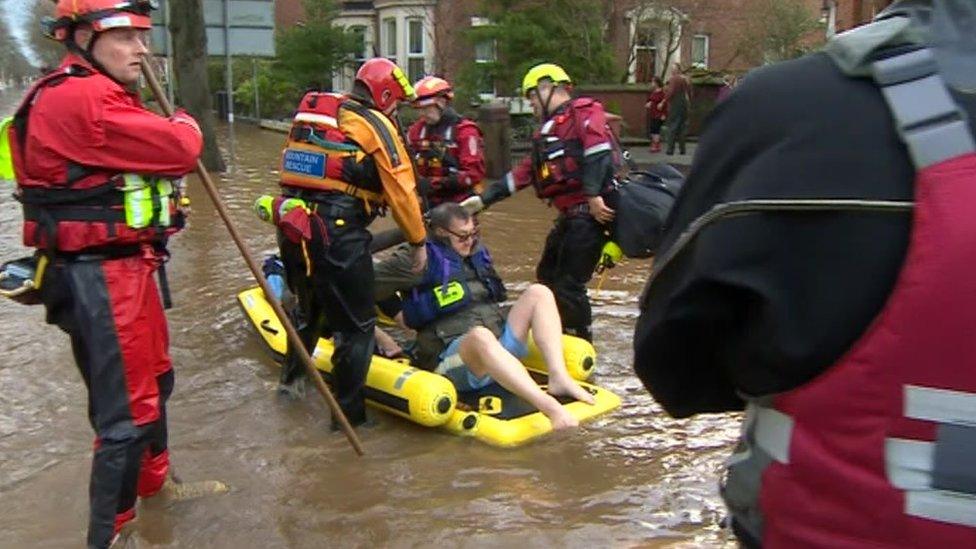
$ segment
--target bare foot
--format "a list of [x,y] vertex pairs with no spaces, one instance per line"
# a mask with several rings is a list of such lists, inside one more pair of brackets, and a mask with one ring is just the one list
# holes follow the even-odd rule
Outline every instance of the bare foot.
[[555,396],[568,396],[591,405],[595,403],[594,396],[588,391],[579,385],[572,379],[562,380],[558,380],[550,378],[548,385],[548,394]]
[[579,423],[577,419],[573,415],[569,413],[560,405],[548,412],[545,412],[552,424],[553,430],[560,430],[578,427]]

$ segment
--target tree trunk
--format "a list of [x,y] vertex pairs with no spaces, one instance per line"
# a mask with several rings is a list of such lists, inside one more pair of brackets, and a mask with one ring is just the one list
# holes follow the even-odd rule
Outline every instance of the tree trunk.
[[178,101],[198,122],[204,135],[203,164],[210,170],[223,172],[226,168],[218,148],[213,111],[212,99],[209,87],[207,68],[206,35],[201,0],[169,0],[170,14],[169,30],[172,36],[174,69]]

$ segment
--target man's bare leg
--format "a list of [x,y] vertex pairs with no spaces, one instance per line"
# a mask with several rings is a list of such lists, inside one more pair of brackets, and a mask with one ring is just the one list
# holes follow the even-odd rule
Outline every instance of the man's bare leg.
[[562,343],[562,326],[553,294],[545,285],[533,284],[522,294],[510,310],[507,320],[509,328],[520,341],[526,342],[530,329],[547,365],[549,380],[548,392],[553,395],[569,396],[589,404],[594,404],[594,397],[573,380],[566,369]]
[[459,348],[459,356],[475,376],[482,377],[487,374],[504,387],[533,405],[550,419],[555,430],[578,426],[578,422],[575,417],[568,413],[557,400],[540,388],[517,359],[503,347],[491,331],[486,328],[478,326],[470,330],[464,337]]

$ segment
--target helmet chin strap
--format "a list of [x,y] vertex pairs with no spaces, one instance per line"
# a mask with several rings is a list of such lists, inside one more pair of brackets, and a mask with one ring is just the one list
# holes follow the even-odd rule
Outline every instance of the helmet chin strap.
[[539,94],[540,104],[542,106],[543,116],[543,121],[548,120],[551,114],[550,109],[551,100],[556,88],[554,83],[549,89],[549,91],[543,103],[542,99],[542,95],[537,85],[536,92],[538,96]]
[[127,87],[112,76],[101,63],[96,60],[92,52],[96,41],[101,34],[93,31],[90,39],[87,48],[82,48],[75,40],[74,35],[77,28],[71,28],[65,41],[65,45],[68,50],[84,59],[97,71],[123,86]]

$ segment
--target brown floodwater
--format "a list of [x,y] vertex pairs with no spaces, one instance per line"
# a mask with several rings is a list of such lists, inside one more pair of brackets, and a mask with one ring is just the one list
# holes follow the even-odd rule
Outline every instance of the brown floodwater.
[[[169,273],[175,306],[168,314],[177,384],[169,409],[174,470],[185,479],[219,478],[233,486],[229,495],[163,506],[141,505],[135,536],[139,547],[279,547],[448,546],[690,547],[734,545],[719,525],[725,512],[716,488],[722,462],[738,433],[738,417],[716,414],[678,422],[666,416],[632,373],[632,341],[638,296],[650,265],[632,260],[611,271],[599,293],[592,282],[598,367],[594,382],[621,395],[623,407],[572,434],[551,437],[518,449],[501,450],[379,413],[380,426],[360,433],[367,456],[358,458],[341,435],[330,433],[328,411],[313,391],[300,403],[280,399],[275,392],[277,367],[236,305],[236,293],[255,284],[200,185],[190,181],[194,209],[190,227],[172,241]],[[0,503],[0,547],[81,547],[87,520],[87,481],[93,436],[87,421],[85,391],[65,335],[44,323],[42,308],[0,301]],[[233,171],[219,179],[221,194],[253,253],[260,258],[276,248],[272,231],[249,210],[256,195],[273,192],[282,136],[239,123],[235,131]],[[505,279],[516,293],[528,284],[554,213],[526,191],[482,215],[483,234]],[[27,255],[20,243],[20,209],[7,188],[0,192],[0,259]],[[0,93],[0,113],[10,113],[21,92]],[[385,218],[376,227],[391,226]]]

